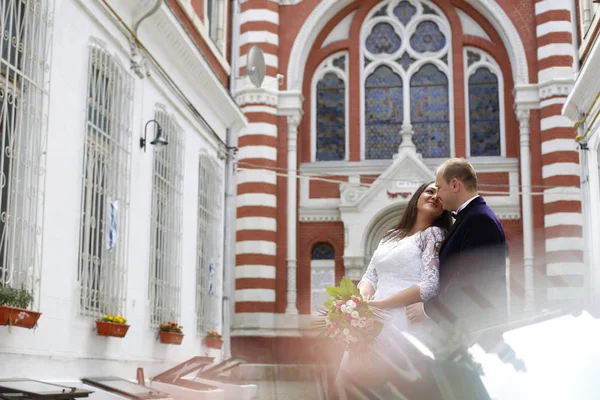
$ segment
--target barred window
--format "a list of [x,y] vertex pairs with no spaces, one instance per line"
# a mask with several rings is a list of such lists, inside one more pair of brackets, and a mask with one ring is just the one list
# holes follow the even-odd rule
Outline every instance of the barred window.
[[81,222],[78,277],[80,286],[80,298],[81,314],[93,317],[102,314],[122,314],[125,309],[128,247],[127,243],[131,152],[131,127],[133,80],[117,59],[109,54],[98,40],[91,40],[88,71],[86,138],[84,153]]
[[220,251],[222,228],[221,220],[222,210],[222,182],[223,172],[215,159],[204,153],[200,155],[198,192],[197,251],[197,286],[196,291],[197,295],[196,306],[198,335],[209,331],[218,329],[220,318],[220,293],[221,271],[219,255]]
[[155,119],[161,128],[168,145],[160,149],[156,147],[154,153],[154,163],[152,201],[152,220],[150,244],[150,270],[149,289],[151,308],[151,327],[157,327],[163,323],[170,321],[180,322],[181,292],[182,251],[184,151],[184,134],[173,116],[169,115],[161,105],[155,111]]
[[49,52],[51,37],[51,12],[53,5],[51,0],[40,1],[26,0],[1,0],[0,5],[0,29],[2,33],[0,55],[0,285],[26,288],[37,294],[39,285],[39,270],[41,258],[41,240],[43,212],[43,184],[46,161],[45,157],[49,82],[48,68],[50,63]]
[[326,286],[335,286],[335,253],[333,247],[328,243],[322,242],[315,245],[312,250],[311,265],[311,311],[314,315],[320,310],[324,309],[324,303],[329,297],[326,291]]

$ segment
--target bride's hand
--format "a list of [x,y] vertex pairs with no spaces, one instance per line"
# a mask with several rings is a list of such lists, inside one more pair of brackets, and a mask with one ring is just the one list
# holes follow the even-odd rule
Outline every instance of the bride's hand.
[[373,300],[368,302],[369,306],[376,308],[383,309],[384,307],[384,303],[380,300]]

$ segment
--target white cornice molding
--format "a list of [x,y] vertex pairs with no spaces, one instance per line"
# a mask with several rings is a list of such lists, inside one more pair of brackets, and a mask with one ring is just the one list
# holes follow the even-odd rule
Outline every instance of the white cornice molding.
[[278,98],[279,96],[278,92],[272,91],[267,89],[253,88],[245,88],[238,91],[235,96],[236,101],[239,106],[242,107],[246,105],[256,104],[272,106],[277,107],[279,100]]
[[[385,171],[393,162],[393,160],[366,160],[357,162],[340,161],[304,163],[300,165],[300,174],[321,174],[329,176],[336,175],[346,176],[355,175],[379,175]],[[518,172],[519,162],[518,158],[488,157],[472,157],[468,159],[478,173],[503,172]],[[433,171],[445,160],[438,159],[422,159],[420,160]]]
[[513,91],[514,101],[514,105],[515,109],[538,109],[540,106],[540,92],[539,88],[537,84],[527,84],[523,85],[518,85],[514,87]]
[[[230,127],[237,130],[241,128],[247,124],[245,116],[217,75],[183,27],[168,5],[163,3],[159,10],[142,23],[138,35],[141,41],[160,63],[167,63],[167,60],[160,59],[160,54],[167,54],[177,59],[177,64],[181,69],[183,76],[190,77],[184,82],[176,82],[180,86],[184,87],[183,92],[192,100],[202,98],[212,111],[226,127]],[[140,4],[135,1],[129,0],[118,4],[128,9],[130,13],[134,14]],[[218,132],[224,139],[225,132]],[[144,5],[148,0],[142,0]],[[163,42],[159,41],[158,37],[162,38]]]
[[593,46],[578,75],[571,92],[563,108],[563,114],[573,121],[577,121],[581,119],[583,115],[589,111],[595,98],[600,91],[600,35],[598,35]]
[[341,217],[337,208],[316,208],[300,207],[298,212],[300,222],[337,222],[341,221]]
[[574,85],[574,79],[554,79],[552,80],[543,82],[538,84],[539,90],[539,94],[540,100],[555,96],[568,96],[572,90]]

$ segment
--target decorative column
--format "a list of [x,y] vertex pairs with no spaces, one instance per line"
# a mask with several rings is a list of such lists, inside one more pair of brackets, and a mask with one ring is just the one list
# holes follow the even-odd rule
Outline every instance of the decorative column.
[[530,139],[530,109],[522,109],[517,111],[520,131],[520,162],[522,193],[522,216],[524,269],[525,299],[525,310],[532,310],[534,307],[534,244],[533,213],[531,187],[531,162]]
[[298,126],[300,122],[300,117],[296,115],[287,116],[288,128],[288,134],[287,163],[288,167],[287,190],[287,255],[286,259],[287,269],[286,314],[294,315],[298,314],[297,301],[297,287],[296,283],[297,269],[297,256],[296,252],[297,244],[297,222],[298,218],[297,213],[297,146]]
[[572,13],[571,2],[543,0],[535,2],[537,44],[538,79],[540,111],[541,163],[542,174],[545,248],[547,287],[546,295],[549,300],[579,300],[585,298],[586,267],[583,261],[584,253],[582,226],[583,222],[580,185],[581,171],[579,156],[576,146],[573,141],[576,132],[570,119],[562,115],[562,110],[574,83],[574,57],[577,52],[573,45],[572,22],[577,19]]

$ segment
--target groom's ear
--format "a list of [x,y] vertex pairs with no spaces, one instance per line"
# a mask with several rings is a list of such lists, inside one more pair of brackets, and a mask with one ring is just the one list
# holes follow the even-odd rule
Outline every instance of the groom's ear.
[[460,188],[460,182],[457,178],[453,178],[450,183],[452,188],[454,192],[457,192]]

